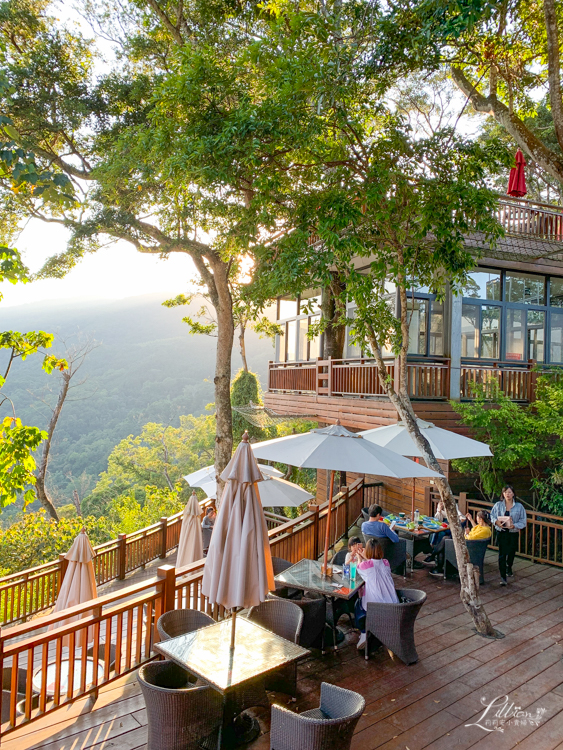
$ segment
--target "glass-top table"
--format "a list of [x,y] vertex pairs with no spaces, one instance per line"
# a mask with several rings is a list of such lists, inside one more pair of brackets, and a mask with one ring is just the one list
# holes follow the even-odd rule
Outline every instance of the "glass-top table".
[[238,615],[236,621],[234,653],[230,652],[231,628],[231,619],[225,620],[178,637],[155,644],[156,651],[194,674],[223,694],[244,683],[260,677],[269,672],[293,662],[309,654],[309,651]]
[[321,571],[322,565],[320,561],[304,559],[275,576],[275,581],[284,584],[288,587],[323,594],[332,605],[332,614],[333,646],[336,651],[337,635],[334,599],[341,599],[349,601],[359,590],[363,586],[364,582],[358,569],[354,581],[342,575],[338,566],[333,566],[333,572],[332,577],[324,576]]

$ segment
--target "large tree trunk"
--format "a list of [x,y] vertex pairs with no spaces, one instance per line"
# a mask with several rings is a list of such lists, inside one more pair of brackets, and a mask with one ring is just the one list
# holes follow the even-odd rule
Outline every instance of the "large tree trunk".
[[246,330],[246,323],[242,321],[239,325],[239,343],[241,359],[242,359],[243,369],[245,372],[249,372],[248,365],[246,355],[245,336]]
[[405,424],[411,437],[419,449],[428,467],[443,476],[434,480],[445,506],[454,544],[460,579],[460,597],[466,609],[472,617],[477,632],[486,636],[495,636],[496,632],[490,622],[479,595],[479,570],[470,561],[464,534],[459,522],[454,496],[447,480],[444,476],[429,444],[419,428],[410,399],[405,393],[398,393],[388,379],[385,363],[373,329],[368,339],[376,360],[380,382],[401,419]]
[[38,498],[47,511],[54,520],[59,521],[58,515],[46,487],[46,477],[53,436],[61,413],[64,402],[67,396],[71,378],[71,372],[68,370],[62,373],[62,383],[57,402],[47,429],[48,436],[43,446],[42,456],[36,480],[36,493]]
[[342,289],[340,283],[335,273],[332,284],[329,288],[323,289],[321,304],[321,310],[322,316],[326,323],[324,335],[323,357],[326,359],[330,357],[334,359],[342,359],[344,355],[344,351],[346,328],[339,320],[345,313],[341,296]]

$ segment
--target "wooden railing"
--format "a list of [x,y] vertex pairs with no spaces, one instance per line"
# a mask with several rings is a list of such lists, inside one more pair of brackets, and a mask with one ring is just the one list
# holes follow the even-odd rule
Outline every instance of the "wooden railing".
[[[385,396],[385,391],[381,385],[375,361],[363,358],[337,359],[328,358],[309,362],[269,362],[269,370],[268,391],[274,392],[314,393],[323,396],[351,396],[358,397]],[[433,360],[423,360],[409,361],[407,365],[407,374],[409,395],[415,399],[449,399],[450,368],[448,359],[437,358]],[[395,358],[385,358],[387,376],[395,381],[397,374],[397,366]]]
[[550,241],[563,241],[563,208],[544,203],[504,196],[499,201],[497,211],[497,219],[509,235],[531,235]]
[[[159,639],[155,624],[162,613],[180,607],[188,607],[203,611],[219,619],[225,614],[221,607],[211,605],[202,592],[204,560],[177,570],[169,565],[159,566],[156,577],[61,612],[49,614],[0,631],[0,667],[3,689],[0,699],[0,713],[4,700],[9,703],[9,718],[0,728],[0,738],[8,735],[22,725],[36,720],[89,695],[96,695],[101,686],[137,669],[143,663],[154,658],[153,645]],[[295,562],[305,557],[317,558],[323,546],[329,503],[312,505],[308,512],[269,531],[270,546],[273,555]],[[363,506],[363,482],[359,478],[349,489],[345,488],[333,499],[331,543],[342,536],[359,515]],[[64,674],[70,675],[65,685]]]
[[552,366],[539,367],[533,360],[519,365],[512,362],[493,362],[489,364],[479,363],[469,360],[463,360],[461,365],[460,380],[460,397],[466,399],[474,397],[475,386],[483,386],[486,395],[493,396],[497,388],[512,400],[532,402],[536,397],[537,378],[543,374],[550,374],[558,378],[563,377],[563,368]]

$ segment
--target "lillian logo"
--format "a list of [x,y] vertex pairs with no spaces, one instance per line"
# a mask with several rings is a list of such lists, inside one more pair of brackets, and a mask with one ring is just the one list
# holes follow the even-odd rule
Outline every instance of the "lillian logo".
[[470,727],[477,726],[487,732],[492,732],[496,731],[503,732],[507,726],[539,726],[546,712],[546,708],[538,708],[533,712],[522,710],[522,707],[516,705],[510,700],[508,695],[496,697],[490,701],[484,697],[481,698],[481,702],[484,708],[483,712],[475,722],[465,725],[465,727]]

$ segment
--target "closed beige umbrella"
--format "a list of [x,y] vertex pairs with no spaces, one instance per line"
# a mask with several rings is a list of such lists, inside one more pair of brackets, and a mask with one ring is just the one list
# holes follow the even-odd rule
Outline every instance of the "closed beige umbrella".
[[[93,561],[95,553],[84,528],[76,538],[65,557],[68,562],[67,568],[53,612],[58,612],[93,599],[97,598],[97,589]],[[58,623],[56,627],[60,627],[74,621],[79,620],[79,615]],[[81,633],[76,641],[77,646],[83,646]],[[93,637],[92,633],[88,633],[88,642]],[[64,645],[68,645],[68,638],[64,637]]]
[[267,598],[268,593],[275,588],[273,569],[267,527],[260,500],[257,483],[263,480],[245,431],[243,438],[230,462],[222,474],[222,479],[226,481],[219,512],[215,523],[204,571],[202,592],[210,601],[233,611],[233,624],[231,648],[234,644],[235,619],[237,610],[258,605]]
[[176,567],[180,568],[203,558],[203,547],[201,523],[201,508],[195,492],[193,492],[183,512],[181,529],[177,553]]

